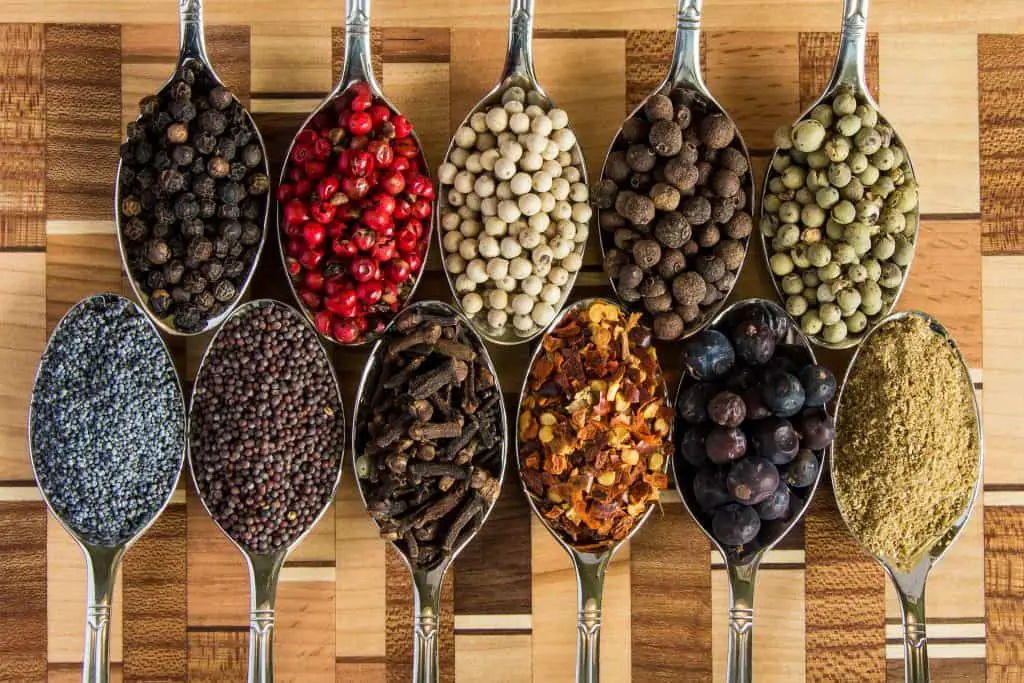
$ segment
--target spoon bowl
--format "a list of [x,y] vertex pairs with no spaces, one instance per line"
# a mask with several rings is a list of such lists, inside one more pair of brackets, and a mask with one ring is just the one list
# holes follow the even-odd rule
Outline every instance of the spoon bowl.
[[[287,183],[291,162],[292,151],[301,135],[322,115],[326,115],[338,100],[346,95],[353,86],[362,83],[367,86],[371,95],[379,100],[397,116],[401,112],[385,96],[373,72],[370,33],[371,0],[346,0],[345,39],[345,51],[339,79],[335,86],[305,120],[292,140],[284,157],[279,185]],[[276,212],[279,255],[286,281],[300,311],[315,328],[314,314],[303,300],[288,270],[287,237],[281,209]],[[347,343],[318,331],[323,339],[339,346],[356,348],[368,345],[380,337],[384,332],[367,331],[353,342]],[[413,273],[408,290],[399,303],[399,310],[406,302],[411,301],[426,269],[427,256],[424,252],[419,268]],[[420,168],[429,176],[429,166],[420,140],[414,128],[410,134],[418,149],[417,160]],[[429,251],[429,236],[424,241]]]
[[[600,549],[578,547],[552,526],[552,520],[547,519],[537,504],[536,496],[519,476],[523,491],[533,513],[555,540],[570,556],[577,579],[578,604],[576,677],[579,683],[599,683],[599,674],[603,589],[606,571],[616,552],[637,533],[654,512],[657,505],[649,504],[643,514],[636,520],[626,536]],[[531,357],[521,388],[519,400],[520,410],[524,400],[530,393],[529,384],[532,369],[544,350],[543,341],[569,316],[598,302],[624,310],[619,304],[603,297],[594,297],[577,301],[563,309],[546,329]],[[517,417],[516,452],[516,467],[521,472],[523,465],[520,449]],[[670,407],[665,376],[661,374],[661,392],[666,406]],[[664,442],[672,443],[672,426]],[[671,458],[665,458],[664,471],[668,471]]]
[[[275,611],[276,589],[280,573],[289,554],[303,541],[331,507],[343,474],[344,431],[342,427],[342,442],[339,446],[337,473],[329,495],[316,516],[303,532],[292,540],[286,547],[270,553],[260,553],[247,548],[235,539],[220,523],[209,506],[196,477],[196,466],[190,433],[188,449],[189,468],[192,484],[206,513],[217,527],[245,558],[250,581],[250,631],[248,661],[248,683],[272,683],[274,679],[273,658],[273,635],[275,627]],[[316,352],[321,354],[327,366],[339,408],[338,420],[344,425],[344,406],[337,376],[326,349],[313,329],[299,313],[287,305],[268,299],[257,299],[244,303],[231,316],[240,318],[253,310],[267,306],[275,306],[287,310],[297,323],[308,327],[318,340]],[[211,339],[204,352],[196,374],[195,385],[189,407],[189,417],[193,414],[199,389],[207,377],[206,368],[211,349],[215,348],[223,327]]]
[[[148,295],[132,273],[129,261],[128,246],[122,232],[121,211],[121,200],[123,161],[119,159],[117,169],[114,196],[114,216],[118,248],[124,270],[133,292],[143,309],[160,331],[173,336],[190,337],[202,334],[217,328],[229,316],[245,295],[255,273],[266,239],[270,208],[270,192],[264,194],[262,214],[258,221],[261,231],[255,254],[242,283],[237,289],[235,296],[219,314],[206,320],[203,326],[193,331],[181,331],[172,322],[172,316],[161,317],[152,310]],[[175,71],[156,94],[162,98],[167,94],[174,80],[174,74],[186,65],[195,64],[215,87],[224,85],[212,66],[206,50],[202,0],[180,0],[179,8],[180,40],[179,53]],[[246,123],[253,132],[262,156],[259,168],[269,179],[269,169],[266,147],[262,136],[249,111],[243,107]],[[234,102],[241,104],[232,92]]]
[[[510,0],[509,37],[504,66],[496,84],[468,113],[456,129],[468,126],[473,115],[501,103],[502,96],[509,88],[520,87],[527,93],[527,104],[537,104],[549,108],[555,107],[554,103],[541,86],[535,72],[532,45],[534,9],[534,0]],[[529,342],[545,331],[545,326],[535,325],[528,331],[518,331],[511,323],[499,329],[491,326],[482,314],[466,317],[477,333],[489,342],[500,345],[514,345]],[[463,313],[462,296],[456,287],[455,278],[446,266],[447,254],[443,243],[444,231],[441,220],[442,213],[452,209],[440,183],[436,194],[433,221],[444,272],[456,307]],[[569,152],[580,173],[580,182],[589,187],[588,173],[578,140]],[[569,273],[568,280],[561,288],[561,297],[551,305],[557,311],[567,302],[579,271]],[[444,161],[448,163],[457,146],[454,136],[445,152]],[[586,246],[586,241],[574,243],[573,253],[582,257]],[[572,129],[571,123],[566,127]]]
[[[900,137],[879,110],[879,106],[867,86],[865,74],[865,58],[868,12],[870,0],[843,0],[844,19],[841,32],[839,48],[831,77],[821,96],[799,116],[795,124],[808,119],[817,106],[831,101],[839,92],[850,92],[856,97],[859,104],[864,104],[876,112],[879,124],[884,124],[893,130],[893,143],[900,142]],[[823,348],[834,350],[843,350],[857,345],[870,333],[871,329],[894,309],[907,283],[916,250],[919,229],[920,207],[919,203],[908,215],[918,227],[908,239],[911,247],[911,258],[907,265],[902,267],[902,281],[876,315],[869,316],[867,326],[860,334],[849,333],[841,342],[827,342],[821,333],[807,336],[812,343]],[[781,278],[773,272],[770,260],[772,253],[770,237],[761,228],[762,253],[779,301],[785,302],[788,296],[782,289]],[[766,219],[765,200],[769,194],[769,183],[777,174],[773,168],[781,150],[775,149],[767,167],[760,205],[762,225]],[[905,156],[905,162],[910,170],[910,179],[916,181],[917,176],[908,151]]]
[[[439,672],[438,625],[442,584],[447,572],[458,556],[480,531],[493,511],[496,500],[486,506],[481,517],[472,530],[464,531],[450,553],[438,563],[429,567],[418,566],[409,556],[407,550],[396,541],[389,541],[398,553],[412,575],[414,590],[414,647],[413,680],[422,683],[437,682]],[[432,317],[454,319],[463,327],[470,339],[470,343],[483,359],[494,380],[497,394],[501,435],[497,472],[492,471],[499,483],[503,484],[507,463],[507,415],[496,368],[482,340],[475,332],[467,319],[446,303],[428,300],[411,303],[405,310],[422,313]],[[374,391],[381,381],[382,362],[387,350],[387,331],[374,345],[363,371],[356,394],[351,437],[354,472],[359,472],[358,460],[366,445],[365,425],[373,411]],[[357,475],[357,486],[364,508],[368,508],[365,480]],[[374,518],[374,523],[380,528],[380,522]]]
[[[703,80],[700,57],[700,38],[703,0],[678,0],[677,4],[675,45],[668,73],[655,89],[631,111],[626,120],[639,116],[650,99],[656,95],[668,95],[675,104],[685,103],[707,114],[718,113],[729,119],[748,167],[741,177],[741,188],[745,196],[744,205],[736,208],[753,215],[755,187],[749,151],[738,127],[722,106],[713,96]],[[694,323],[687,324],[679,339],[685,339],[705,328],[722,309],[735,287],[735,279],[731,287]],[[624,143],[620,144],[623,129],[621,125],[613,137],[602,165],[601,178],[605,178],[609,158],[614,151],[623,147]],[[629,302],[620,294],[617,278],[608,278],[618,300],[629,309],[646,313],[640,302]],[[611,233],[601,227],[599,231],[602,262],[606,259],[609,250],[614,247]],[[742,271],[749,250],[750,236],[742,239],[744,251],[736,275]],[[614,209],[596,209],[599,226],[602,210],[614,213]]]
[[[692,485],[696,469],[682,458],[679,447],[673,463],[674,480],[684,506],[712,544],[723,557],[730,583],[730,599],[727,679],[729,683],[749,683],[752,679],[752,651],[753,605],[755,582],[758,568],[766,553],[777,545],[804,516],[821,482],[827,450],[814,452],[820,463],[814,482],[807,489],[801,504],[793,510],[791,517],[783,523],[768,522],[772,531],[768,534],[760,534],[757,540],[741,551],[720,542],[711,531],[710,522],[697,503]],[[814,352],[806,336],[791,322],[783,309],[775,303],[761,299],[747,299],[733,304],[719,313],[709,324],[709,329],[728,328],[749,309],[758,307],[770,315],[773,320],[786,326],[778,337],[779,343],[797,346],[803,350],[805,364],[816,364]],[[676,395],[675,405],[679,405],[683,392],[694,380],[684,371]],[[675,430],[681,436],[683,430]]]
[[[864,342],[853,355],[836,400],[836,416],[840,419],[844,394],[862,352],[871,336],[884,328],[887,323],[916,316],[928,322],[932,332],[948,343],[959,361],[965,385],[971,387],[972,404],[974,409],[978,455],[977,479],[969,500],[962,514],[943,535],[937,539],[931,547],[924,551],[911,571],[900,571],[888,557],[865,550],[880,564],[891,579],[899,596],[904,628],[905,679],[909,683],[926,683],[929,679],[925,609],[925,587],[929,573],[963,532],[978,500],[983,484],[984,441],[980,411],[967,363],[958,345],[946,329],[933,317],[921,311],[905,311],[886,316],[864,337]],[[862,542],[851,526],[840,496],[836,496],[837,506],[844,523],[852,536],[863,546]],[[831,475],[834,482],[837,476],[834,456],[831,461]]]
[[[131,536],[114,545],[107,545],[88,539],[85,534],[58,512],[45,489],[37,467],[33,445],[34,421],[33,408],[34,401],[30,401],[28,417],[28,444],[33,475],[48,510],[80,548],[86,561],[87,584],[86,636],[82,668],[84,683],[105,683],[110,680],[109,635],[114,586],[117,572],[125,552],[149,529],[171,501],[175,486],[169,487],[162,503],[152,511],[147,521],[137,528]],[[88,297],[69,309],[57,324],[45,350],[40,369],[49,353],[49,345],[66,321],[84,307],[97,303],[104,304],[119,303],[145,320],[169,367],[173,368],[173,360],[151,316],[147,316],[136,303],[119,295],[110,293]],[[187,428],[184,398],[179,377],[175,371],[177,404],[182,426],[182,443],[173,481],[178,482],[185,458],[186,444],[185,436]],[[34,395],[41,370],[37,369],[33,385]]]

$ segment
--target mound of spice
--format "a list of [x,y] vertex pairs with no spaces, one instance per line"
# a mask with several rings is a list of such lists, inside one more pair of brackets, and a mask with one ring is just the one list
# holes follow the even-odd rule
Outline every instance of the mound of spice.
[[345,344],[363,341],[368,334],[379,334],[409,296],[424,264],[430,229],[434,187],[410,122],[360,81],[313,118],[297,136],[285,165],[285,177],[275,194],[282,210],[280,223],[288,271],[297,294],[321,334]]
[[732,289],[744,258],[752,229],[751,200],[746,190],[753,187],[750,165],[741,140],[729,118],[691,91],[675,90],[667,94],[653,94],[636,114],[625,121],[593,191],[606,255],[603,269],[614,282],[618,298],[653,317],[653,332],[658,339],[673,340],[700,326]]
[[506,427],[501,417],[501,394],[489,366],[485,347],[457,316],[432,314],[421,307],[409,310],[397,320],[378,350],[380,369],[357,427],[357,470],[370,515],[377,521],[382,537],[397,544],[415,567],[430,568],[449,556],[465,537],[474,534],[500,493],[500,474]]
[[277,302],[261,302],[243,307],[226,321],[210,346],[196,379],[190,423],[191,464],[199,492],[215,521],[233,540],[254,553],[265,554],[284,549],[309,528],[332,497],[343,455],[345,425],[337,384],[316,333],[294,309]]
[[182,332],[198,332],[236,301],[258,255],[270,185],[267,165],[251,118],[230,91],[214,82],[208,72],[191,60],[181,67],[170,84],[158,94],[140,100],[140,117],[127,126],[127,140],[121,148],[119,223],[129,272],[146,299],[151,312]]
[[667,485],[666,467],[673,450],[668,438],[673,411],[667,406],[662,374],[649,330],[639,324],[640,313],[628,315],[620,307],[601,301],[570,309],[553,331],[543,339],[541,352],[531,365],[518,419],[520,476],[546,522],[577,548],[598,550],[626,537]]
[[151,520],[172,493],[185,452],[185,416],[181,392],[170,357],[154,329],[134,303],[115,295],[102,295],[84,300],[68,313],[52,335],[40,364],[32,395],[30,432],[33,463],[40,487],[59,518],[90,543],[111,546],[126,542]]
[[833,460],[834,486],[840,510],[854,534],[869,551],[890,560],[899,571],[910,571],[921,556],[946,534],[967,509],[980,474],[979,430],[971,382],[952,346],[921,317],[912,315],[885,323],[866,340],[844,389],[837,421]]

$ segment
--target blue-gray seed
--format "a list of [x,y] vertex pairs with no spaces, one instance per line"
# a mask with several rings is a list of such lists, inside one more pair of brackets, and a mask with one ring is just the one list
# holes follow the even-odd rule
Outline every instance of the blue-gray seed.
[[111,547],[129,540],[153,518],[173,491],[183,458],[185,438],[184,405],[173,365],[158,335],[137,306],[121,296],[103,295],[86,299],[71,310],[54,331],[40,363],[31,402],[30,438],[33,462],[40,487],[59,518],[88,542]]

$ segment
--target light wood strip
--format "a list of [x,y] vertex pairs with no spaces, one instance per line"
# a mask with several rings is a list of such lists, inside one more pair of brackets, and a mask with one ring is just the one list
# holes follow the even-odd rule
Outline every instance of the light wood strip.
[[[58,663],[49,663],[46,668],[46,677],[45,679],[47,683],[79,683],[82,678],[82,668],[80,663]],[[116,662],[111,662],[110,669],[110,683],[122,683],[124,680],[123,664]]]
[[[942,683],[986,681],[986,669],[984,657],[976,659],[930,659],[931,680],[937,683]],[[887,660],[887,683],[899,683],[905,680],[902,658],[898,660]],[[993,683],[1001,679],[989,678],[987,680]]]
[[463,631],[511,631],[515,630],[522,631],[528,631],[532,629],[532,614],[464,614],[456,613],[455,620],[456,633]]
[[987,629],[987,644],[986,655],[989,681],[1008,681],[1024,679],[1024,621],[1020,617],[1020,606],[1024,600],[1024,540],[1024,507],[1000,508],[988,508],[985,512],[985,582]]
[[126,554],[123,570],[124,656],[124,674],[130,681],[184,680],[187,675],[186,594],[187,572],[187,510],[183,503],[171,504],[148,531]]
[[[880,90],[884,106],[882,110],[902,139],[912,159],[920,185],[920,200],[923,211],[930,213],[976,213],[980,210],[979,177],[977,38],[972,35],[955,36],[930,34],[889,34],[879,38]],[[942,46],[942,68],[936,68],[936,44]]]
[[385,95],[393,105],[413,123],[432,173],[441,162],[450,138],[448,127],[449,116],[448,93],[450,73],[448,63],[425,64],[387,61],[383,68],[385,81],[388,85]]
[[983,502],[986,507],[1024,507],[1024,490],[1019,491],[986,491],[983,495]]
[[336,553],[336,542],[335,515],[333,509],[328,509],[321,520],[310,531],[300,544],[293,551],[288,558],[286,566],[292,564],[321,564],[326,569],[333,573]]
[[[712,633],[711,575],[708,557],[710,543],[682,505],[672,505],[655,512],[646,526],[631,541],[632,681],[710,681],[712,674]],[[683,647],[665,647],[668,642],[686,643]]]
[[45,198],[46,170],[45,141],[46,136],[44,73],[45,28],[37,24],[2,24],[0,28],[0,140],[0,156],[3,160],[4,173],[0,177],[0,249],[12,247],[45,247]]
[[[805,650],[804,621],[800,616],[804,590],[804,572],[775,570],[762,568],[758,573],[754,602],[753,657],[753,681],[786,681],[790,683],[799,683],[805,680],[804,665]],[[713,615],[710,631],[714,656],[714,681],[726,680],[729,601],[728,579],[724,572],[714,572],[711,578]]]
[[47,251],[45,256],[46,272],[46,327],[49,332],[70,307],[85,297],[98,292],[122,292],[121,270],[115,235],[111,232],[103,234],[53,235],[49,237]]
[[337,660],[335,670],[335,681],[350,681],[364,683],[384,683],[386,679],[386,663],[376,661],[349,661]]
[[530,634],[518,635],[457,635],[455,637],[455,679],[460,683],[530,683],[536,679],[531,675],[531,638]]
[[28,483],[23,486],[6,486],[0,487],[0,502],[4,503],[25,502],[43,502],[41,491],[34,484]]
[[[321,98],[330,89],[337,74],[331,69],[331,24],[327,21],[313,21],[315,17],[308,17],[307,21],[301,21],[302,17],[293,17],[287,22],[253,22],[251,29],[251,85],[254,101],[264,93],[319,93]],[[312,111],[310,106],[305,112]]]
[[121,32],[118,26],[56,24],[47,27],[46,75],[47,83],[46,113],[47,201],[47,219],[109,219],[112,210],[111,191],[115,178],[122,111],[120,96]]
[[0,612],[0,680],[19,681],[38,683],[46,680],[48,615],[47,605],[46,516],[44,503],[38,502],[0,502],[0,526],[4,531],[0,536],[0,595],[17,597],[5,599],[5,607]]
[[[247,569],[242,554],[217,528],[204,509],[197,493],[189,481],[187,497],[187,536],[188,570],[187,613],[189,627],[243,627],[248,625],[249,601],[249,590]],[[189,670],[193,668],[192,658],[197,655],[190,649],[189,656]]]
[[89,234],[115,234],[115,227],[113,219],[107,220],[85,220],[85,221],[73,220],[66,221],[62,220],[54,220],[46,221],[46,232],[48,236],[88,235]]
[[0,367],[5,368],[0,374],[0,480],[21,481],[32,480],[32,472],[28,457],[26,419],[36,365],[45,345],[46,335],[45,320],[46,256],[40,253],[0,253],[0,336]]
[[335,633],[334,629],[335,611],[335,587],[332,582],[316,581],[282,581],[278,587],[275,627],[275,666],[278,679],[284,681],[319,683],[334,682],[335,656]]
[[503,51],[494,47],[502,44],[505,39],[505,31],[496,29],[484,30],[472,30],[455,28],[451,34],[451,53],[449,105],[450,119],[449,130],[453,131],[482,97],[494,86],[500,76],[503,60]]

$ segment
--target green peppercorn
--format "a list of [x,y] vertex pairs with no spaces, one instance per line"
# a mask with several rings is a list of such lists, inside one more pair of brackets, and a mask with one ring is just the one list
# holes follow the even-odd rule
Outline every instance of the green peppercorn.
[[892,179],[896,186],[900,186],[904,184],[909,176],[909,170],[901,166],[899,167],[895,167],[886,173],[887,176]]
[[826,234],[830,239],[837,240],[842,239],[844,232],[844,225],[837,222],[831,218],[826,223]]
[[817,335],[822,329],[823,325],[817,310],[807,310],[807,312],[801,317],[800,322],[801,330],[808,335]]
[[876,197],[887,198],[896,188],[894,181],[890,176],[882,175],[871,187],[871,191]]
[[898,210],[904,213],[910,212],[917,208],[918,204],[918,192],[916,186],[907,187],[912,183],[906,183],[908,184],[895,190],[886,201],[887,206],[892,205]]
[[840,197],[839,190],[829,186],[818,189],[815,195],[815,201],[817,205],[823,209],[831,209],[834,205],[840,201]]
[[783,186],[791,190],[796,190],[800,188],[805,184],[806,178],[806,170],[797,166],[789,166],[781,175]]
[[877,224],[881,209],[879,203],[871,199],[865,198],[855,204],[857,220],[872,225]]
[[878,223],[882,231],[889,234],[902,233],[906,227],[906,218],[904,214],[894,209],[886,208],[880,214]]
[[856,253],[852,245],[844,242],[836,245],[833,250],[833,260],[836,264],[845,265],[852,263],[856,261]]
[[815,191],[830,186],[827,170],[821,169],[812,169],[808,172],[806,185],[809,190]]
[[797,244],[790,252],[790,256],[796,268],[803,270],[811,267],[811,266],[807,253],[807,247],[802,244]]
[[836,297],[836,301],[844,316],[852,315],[859,307],[861,302],[861,295],[856,289],[848,288],[837,293]]
[[862,259],[861,265],[863,265],[867,272],[868,281],[875,282],[879,279],[881,271],[881,266],[878,260],[873,258]]
[[773,246],[776,251],[782,251],[790,249],[799,242],[800,236],[800,231],[799,227],[793,224],[787,224],[780,227],[773,241]]
[[824,209],[816,204],[809,204],[804,206],[801,212],[801,219],[804,225],[814,228],[820,227],[825,223],[826,217],[826,213]]
[[822,151],[817,151],[808,154],[806,164],[812,169],[825,169],[829,164],[828,156]]
[[808,309],[808,301],[802,296],[798,294],[787,297],[785,305],[788,314],[794,318],[797,318],[803,315]]
[[791,138],[792,128],[789,126],[783,126],[776,129],[773,136],[773,140],[774,146],[782,150],[788,150],[793,147],[792,136]]
[[864,186],[873,186],[880,176],[880,172],[877,167],[871,166],[870,165],[862,172],[857,176]]
[[895,250],[895,241],[893,237],[889,235],[882,235],[875,240],[871,252],[874,257],[880,261],[886,261],[891,258]]
[[835,136],[831,138],[825,145],[825,152],[831,162],[840,162],[847,159],[852,150],[852,146],[848,138]]
[[865,127],[875,127],[878,123],[878,112],[874,108],[864,104],[857,107],[854,113],[861,118],[862,124]]
[[904,215],[905,216],[906,226],[903,232],[904,236],[913,238],[916,235],[919,221],[919,216],[915,213],[911,212]]
[[772,168],[776,173],[781,173],[790,167],[792,163],[790,155],[780,153],[775,155],[772,161]]
[[882,287],[889,289],[895,289],[901,285],[903,278],[902,270],[897,264],[890,262],[886,262],[882,264],[882,271],[878,283]]
[[895,165],[895,155],[892,148],[881,148],[872,155],[871,156],[871,163],[881,171],[887,171],[892,169]]
[[862,311],[855,311],[848,317],[845,320],[849,334],[859,334],[865,330],[867,326],[867,319],[865,315]]
[[819,150],[824,142],[827,132],[825,127],[819,121],[812,119],[807,119],[800,122],[794,126],[791,135],[794,147],[798,150],[805,153],[810,153]]
[[[782,204],[775,195],[770,195],[765,201],[764,207],[766,211],[771,212],[767,215],[762,216],[759,225],[759,229],[765,237],[773,237],[777,232],[779,226],[778,217],[770,214],[778,211],[777,207]],[[768,208],[769,204],[769,199],[774,199],[778,204],[774,210]]]
[[821,283],[816,289],[816,298],[819,304],[833,303],[835,295],[830,283]]
[[769,191],[777,195],[783,194],[786,190],[785,186],[783,185],[780,177],[775,177],[769,180],[768,187]]
[[891,146],[893,147],[888,147],[893,153],[894,158],[893,163],[893,168],[900,167],[904,162],[906,158],[904,150],[898,146]]
[[797,202],[791,201],[785,201],[780,207],[778,212],[779,220],[784,223],[796,223],[799,219],[801,207]]
[[765,197],[763,204],[763,209],[769,214],[773,214],[777,213],[782,202],[777,195],[770,194]]
[[862,124],[861,119],[857,116],[853,114],[849,114],[841,117],[835,124],[835,130],[840,134],[846,137],[853,137],[861,130]]
[[914,247],[912,243],[902,235],[898,235],[895,240],[895,249],[892,258],[892,262],[899,266],[905,267],[909,265],[913,257]]
[[846,225],[852,222],[856,219],[856,210],[855,205],[847,200],[843,200],[832,207],[831,212],[832,219],[836,222],[842,225]]
[[808,287],[803,291],[802,295],[808,302],[811,305],[818,305],[817,294],[817,287]]
[[861,128],[856,134],[853,141],[856,148],[866,155],[871,156],[881,149],[883,145],[882,137],[877,128]]
[[812,109],[809,116],[820,123],[826,128],[830,127],[832,125],[834,118],[832,107],[827,104],[819,104]]
[[847,162],[853,174],[858,175],[864,171],[869,166],[869,161],[866,155],[859,151],[854,151],[848,157]]
[[842,315],[840,307],[834,303],[823,303],[819,309],[819,316],[823,324],[827,326],[835,324],[841,319]]
[[802,279],[805,287],[817,287],[820,283],[820,279],[817,274],[816,270],[811,269],[809,270],[805,270],[802,274]]
[[776,253],[770,257],[770,264],[772,272],[778,276],[783,276],[788,274],[793,271],[794,265],[788,254],[782,253]]
[[866,281],[868,277],[868,272],[866,267],[860,263],[856,263],[848,265],[846,272],[846,277],[853,283],[858,284]]
[[836,95],[833,101],[832,106],[833,110],[836,115],[841,117],[855,113],[858,105],[855,95],[849,91],[845,91]]
[[841,320],[833,324],[826,326],[822,334],[823,339],[828,343],[839,343],[846,339],[848,333],[846,324]]
[[828,265],[832,258],[831,250],[827,244],[820,242],[812,245],[808,248],[808,259],[811,265],[818,268]]
[[817,273],[820,280],[824,283],[829,283],[841,276],[841,266],[837,263],[831,262],[823,266],[818,268]]
[[803,291],[804,287],[800,275],[794,273],[790,273],[782,278],[781,283],[781,288],[784,293],[791,295],[798,294]]
[[864,186],[858,177],[852,177],[849,183],[840,190],[841,197],[852,202],[856,202],[863,198],[865,193]]

